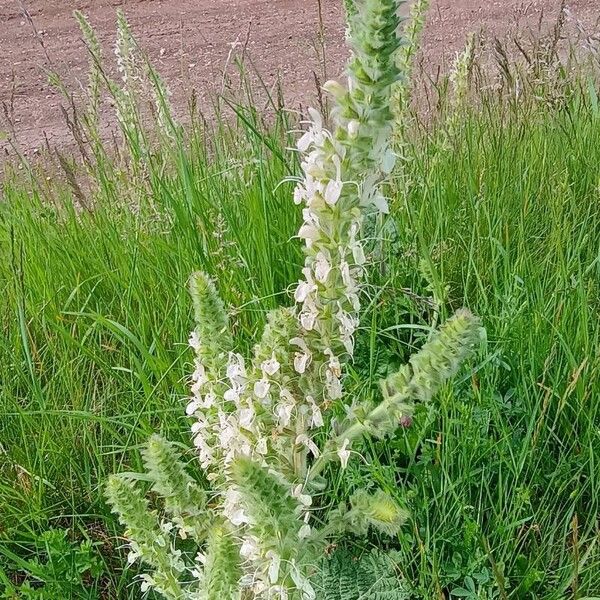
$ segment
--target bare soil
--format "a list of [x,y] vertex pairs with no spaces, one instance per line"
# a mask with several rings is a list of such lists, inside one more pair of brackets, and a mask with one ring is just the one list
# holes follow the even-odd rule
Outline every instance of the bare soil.
[[[115,10],[123,9],[138,40],[172,91],[175,104],[181,109],[193,88],[204,103],[223,85],[223,71],[232,68],[231,56],[242,49],[269,86],[281,78],[288,102],[292,106],[315,96],[315,74],[333,76],[340,74],[345,56],[342,0],[321,0],[321,20],[316,0],[0,0],[0,101],[4,109],[0,114],[0,132],[10,133],[24,154],[34,153],[47,142],[53,146],[67,145],[70,138],[60,108],[62,97],[48,83],[47,71],[57,71],[74,92],[86,84],[88,55],[71,11],[81,9],[95,27],[109,59],[115,39]],[[522,28],[537,28],[539,22],[549,28],[555,20],[560,6],[560,0],[432,0],[422,53],[431,72],[445,68],[462,47],[467,33],[480,30],[502,37]],[[600,20],[600,2],[596,0],[567,0],[568,7],[581,22],[590,26]],[[319,59],[321,21],[323,25],[327,60],[324,66]],[[14,151],[0,136],[0,151],[6,156]]]

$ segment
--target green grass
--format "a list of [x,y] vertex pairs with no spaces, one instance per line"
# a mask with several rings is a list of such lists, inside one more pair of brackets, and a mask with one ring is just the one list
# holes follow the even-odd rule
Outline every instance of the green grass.
[[[449,141],[441,123],[416,130],[407,151],[408,196],[402,197],[391,188],[394,228],[388,228],[379,248],[383,252],[371,277],[355,363],[349,379],[350,393],[370,393],[387,366],[405,359],[436,316],[425,296],[443,298],[443,315],[464,304],[480,315],[487,329],[488,344],[470,366],[413,425],[390,441],[373,443],[337,483],[338,497],[375,482],[403,498],[413,516],[396,543],[404,573],[420,598],[439,599],[476,589],[472,598],[559,599],[600,596],[599,504],[600,500],[600,375],[600,118],[593,95],[585,85],[563,104],[526,106],[487,99],[482,109],[468,113]],[[91,538],[106,563],[103,576],[80,597],[139,598],[120,550],[119,529],[103,501],[101,487],[110,472],[140,467],[137,449],[155,430],[188,445],[188,424],[183,414],[191,358],[185,343],[193,322],[185,282],[192,271],[201,267],[215,277],[225,301],[233,308],[239,344],[248,345],[261,326],[266,310],[290,299],[283,291],[297,280],[302,255],[295,236],[300,212],[291,201],[292,184],[280,182],[297,171],[296,157],[285,149],[293,144],[293,121],[282,111],[266,126],[254,111],[237,107],[238,116],[208,132],[195,120],[185,142],[130,140],[128,161],[99,152],[87,174],[75,168],[80,198],[58,177],[5,178],[0,212],[0,586],[21,569],[36,550],[40,533],[50,528],[67,528],[74,539]]]

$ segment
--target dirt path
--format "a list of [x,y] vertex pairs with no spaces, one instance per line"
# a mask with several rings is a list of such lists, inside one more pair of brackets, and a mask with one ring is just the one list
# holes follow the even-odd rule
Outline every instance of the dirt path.
[[[61,98],[47,82],[45,71],[54,70],[62,75],[71,90],[85,84],[87,55],[71,10],[77,8],[87,14],[99,35],[107,56],[111,54],[115,31],[115,12],[118,6],[124,10],[136,36],[171,89],[176,105],[185,99],[193,87],[203,102],[222,83],[222,72],[233,44],[247,42],[248,54],[269,84],[281,75],[289,102],[294,104],[314,93],[313,71],[321,71],[316,49],[319,44],[318,0],[75,0],[0,0],[0,103],[4,103],[14,125],[18,145],[27,153],[35,152],[47,140],[54,145],[66,144],[69,137],[60,109]],[[549,24],[555,18],[559,0],[432,0],[423,53],[431,65],[445,65],[463,45],[466,33],[481,28],[503,36],[510,28],[534,26],[542,13]],[[342,0],[321,0],[327,47],[327,69],[330,75],[338,75],[344,60]],[[600,18],[599,0],[569,0],[568,4],[574,14],[588,24]],[[7,156],[12,152],[0,133],[0,151]],[[0,113],[0,132],[11,130],[4,115]],[[31,14],[32,22],[24,16],[23,7]]]

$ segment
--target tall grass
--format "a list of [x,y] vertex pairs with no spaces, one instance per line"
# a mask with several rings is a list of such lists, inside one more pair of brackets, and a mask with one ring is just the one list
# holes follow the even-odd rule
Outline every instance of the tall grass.
[[[443,116],[415,129],[404,147],[402,186],[390,190],[395,208],[370,286],[370,304],[357,341],[356,381],[378,381],[375,364],[400,362],[429,331],[425,324],[463,303],[483,318],[489,344],[472,371],[444,392],[438,406],[416,416],[413,424],[390,443],[374,443],[347,479],[358,488],[373,482],[403,496],[412,510],[411,526],[397,540],[405,577],[414,584],[416,597],[533,598],[553,600],[599,596],[600,415],[596,399],[600,393],[600,179],[600,118],[594,79],[584,79],[557,100],[528,102],[482,92],[473,98],[476,109],[459,108],[450,133]],[[291,151],[295,119],[274,104],[274,117],[267,125],[253,107],[234,106],[233,115],[210,126],[193,116],[185,134],[175,125],[170,136],[136,116],[135,133],[116,153],[98,140],[87,158],[61,160],[62,175],[47,179],[32,169],[28,178],[5,176],[0,213],[0,581],[16,580],[40,533],[51,527],[67,527],[75,538],[97,540],[108,569],[81,597],[134,598],[138,592],[119,552],[118,530],[98,491],[109,473],[129,467],[140,470],[137,448],[154,430],[187,444],[188,425],[182,415],[190,357],[185,342],[193,320],[185,286],[189,274],[200,267],[219,280],[223,299],[236,310],[236,333],[243,346],[260,325],[267,309],[287,300],[276,293],[295,282],[302,257],[295,239],[300,214],[290,201],[291,184],[280,182],[298,171]],[[338,489],[340,498],[353,491]]]

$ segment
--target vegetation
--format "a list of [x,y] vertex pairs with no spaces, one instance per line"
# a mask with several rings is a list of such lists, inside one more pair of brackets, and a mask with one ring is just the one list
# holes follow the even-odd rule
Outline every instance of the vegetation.
[[[326,464],[319,475],[328,483],[317,499],[322,512],[333,513],[351,498],[368,513],[370,499],[382,493],[379,515],[401,508],[408,522],[391,533],[360,525],[322,550],[313,588],[325,598],[592,598],[600,595],[598,533],[600,423],[598,407],[600,275],[599,208],[600,115],[594,70],[561,62],[556,49],[540,43],[523,69],[499,57],[502,76],[495,87],[485,85],[473,42],[457,62],[453,77],[438,85],[438,110],[425,121],[406,107],[406,91],[396,96],[403,111],[395,129],[400,159],[384,190],[391,208],[388,218],[367,217],[368,244],[361,317],[343,384],[345,396],[381,407],[381,379],[385,402],[396,395],[400,366],[410,361],[414,375],[419,350],[436,341],[435,327],[461,306],[467,306],[485,325],[488,343],[451,384],[443,384],[434,401],[416,405],[389,438],[366,438],[344,469]],[[0,344],[0,578],[7,597],[138,598],[140,593],[116,517],[104,502],[103,489],[112,472],[127,472],[138,484],[115,489],[129,530],[135,517],[141,530],[153,530],[144,509],[160,507],[192,539],[208,532],[208,545],[230,564],[236,553],[223,544],[225,525],[206,524],[202,510],[210,486],[189,443],[189,422],[183,410],[194,357],[185,344],[195,316],[187,291],[190,274],[199,268],[218,284],[237,350],[247,356],[273,309],[288,305],[305,258],[295,238],[305,216],[293,205],[291,177],[300,176],[294,120],[275,103],[268,124],[252,105],[228,100],[229,112],[207,126],[192,107],[186,135],[173,118],[162,81],[140,53],[123,19],[119,29],[120,66],[125,81],[118,84],[107,77],[93,32],[80,17],[91,54],[90,95],[74,127],[81,142],[79,159],[60,158],[61,177],[26,166],[25,177],[6,174],[0,207],[0,312],[3,334]],[[112,95],[125,143],[115,153],[98,135],[98,94]],[[241,462],[231,474],[239,487],[260,478],[255,464]],[[342,400],[330,397],[326,421],[345,417]],[[187,484],[174,496],[165,476]],[[215,577],[217,563],[206,559],[204,577]],[[361,576],[349,582],[347,568],[353,559]],[[313,440],[323,449],[328,436],[317,431]],[[153,489],[147,498],[138,491],[146,482]],[[39,544],[44,539],[53,540],[44,553]],[[157,552],[154,567],[168,558]],[[153,98],[150,110],[140,98]]]

